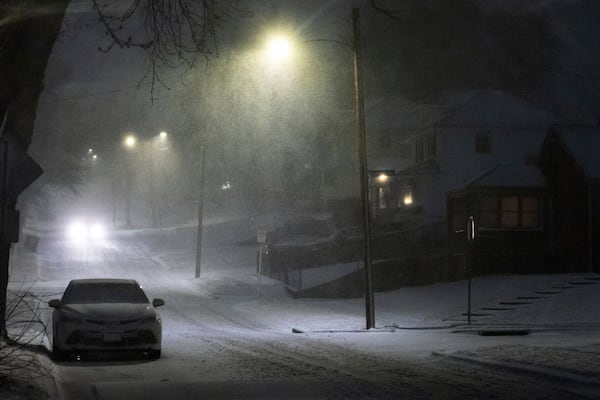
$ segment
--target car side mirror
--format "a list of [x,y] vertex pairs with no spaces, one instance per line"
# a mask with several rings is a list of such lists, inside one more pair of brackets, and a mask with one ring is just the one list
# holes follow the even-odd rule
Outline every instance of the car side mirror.
[[155,298],[154,300],[153,298],[152,305],[154,307],[159,307],[165,305],[165,301],[164,300],[159,298]]
[[60,308],[61,304],[61,301],[58,299],[53,299],[48,302],[48,306],[52,308]]

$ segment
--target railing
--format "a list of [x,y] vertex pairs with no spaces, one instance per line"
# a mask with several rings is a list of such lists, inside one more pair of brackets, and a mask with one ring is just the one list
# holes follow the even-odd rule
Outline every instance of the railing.
[[[444,265],[446,242],[446,225],[444,221],[434,224],[407,229],[396,229],[392,226],[374,231],[372,246],[373,256],[375,264],[385,265],[385,274],[392,274],[397,271],[414,276],[428,275],[430,271],[421,271],[435,264],[437,270],[443,269]],[[269,260],[264,272],[270,276],[283,282],[291,288],[297,290],[303,289],[303,272],[310,269],[341,263],[348,264],[348,274],[355,272],[362,261],[362,237],[357,237],[355,242],[317,248],[310,246],[294,246],[283,250],[274,248],[270,249]]]

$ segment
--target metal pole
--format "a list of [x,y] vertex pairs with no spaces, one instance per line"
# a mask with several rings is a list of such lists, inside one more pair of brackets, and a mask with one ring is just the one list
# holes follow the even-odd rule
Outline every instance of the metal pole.
[[472,324],[471,323],[472,311],[472,278],[473,256],[473,248],[475,236],[475,222],[473,216],[469,216],[467,223],[467,244],[468,248],[466,253],[467,255],[467,259],[468,287],[468,306],[467,313],[468,325]]
[[588,210],[588,242],[588,272],[593,272],[593,213],[592,202],[593,198],[592,193],[592,184],[589,180],[587,189],[588,198],[588,202],[587,206]]
[[4,235],[6,220],[6,207],[8,192],[8,169],[9,165],[8,158],[8,141],[4,139],[0,142],[1,148],[2,160],[0,190],[0,337],[7,338],[6,321],[7,289],[9,276],[8,272],[10,245]]
[[195,278],[199,278],[201,271],[201,254],[202,240],[203,218],[204,183],[205,157],[205,145],[204,142],[201,146],[201,158],[200,185],[200,189],[198,207],[198,219],[197,232],[196,255],[195,274]]
[[352,12],[353,22],[354,44],[354,69],[355,91],[355,101],[357,121],[358,143],[358,152],[360,168],[361,197],[363,218],[364,250],[365,290],[366,329],[375,328],[374,305],[374,299],[372,277],[371,249],[370,244],[371,240],[370,223],[370,212],[368,190],[367,155],[366,154],[366,135],[364,111],[364,103],[362,83],[360,33],[360,16],[358,8],[353,8]]
[[129,229],[131,226],[131,218],[130,214],[131,198],[131,191],[132,181],[131,174],[132,176],[131,167],[131,162],[130,157],[128,157],[126,169],[126,186],[127,184],[126,191],[126,225]]
[[259,244],[258,268],[257,277],[257,297],[260,297],[261,275],[262,277],[262,260],[263,244]]

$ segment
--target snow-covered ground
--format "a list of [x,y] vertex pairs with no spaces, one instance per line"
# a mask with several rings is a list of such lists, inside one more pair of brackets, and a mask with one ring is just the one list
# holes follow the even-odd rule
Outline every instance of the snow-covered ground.
[[[118,232],[97,248],[74,250],[58,240],[49,245],[51,234],[42,239],[34,252],[23,249],[14,252],[11,267],[11,288],[30,282],[36,289],[58,297],[69,279],[95,275],[136,277],[151,297],[164,297],[168,304],[161,311],[164,320],[163,357],[157,363],[98,366],[83,368],[61,365],[55,367],[58,392],[65,398],[77,398],[81,393],[74,382],[84,382],[95,390],[97,399],[115,398],[116,394],[144,396],[157,387],[147,383],[144,390],[135,384],[143,373],[148,381],[175,380],[179,383],[171,388],[183,396],[198,385],[199,376],[212,382],[227,382],[238,378],[234,372],[241,368],[239,359],[229,360],[230,355],[217,353],[222,346],[241,354],[254,372],[246,378],[255,380],[257,376],[280,377],[283,372],[265,372],[284,355],[286,368],[305,363],[332,371],[347,367],[349,376],[366,378],[373,368],[378,371],[390,360],[429,360],[433,357],[561,382],[580,387],[583,395],[600,396],[600,282],[598,274],[517,275],[498,275],[479,277],[472,279],[472,316],[470,325],[467,318],[467,281],[461,281],[403,288],[375,294],[375,329],[366,330],[364,299],[292,298],[280,281],[256,275],[256,247],[237,244],[247,234],[233,224],[208,227],[200,279],[194,279],[195,249],[183,229],[164,229],[156,235],[152,231]],[[217,365],[206,365],[202,360],[218,360]],[[372,367],[359,367],[359,358]],[[466,397],[477,397],[475,392]]]

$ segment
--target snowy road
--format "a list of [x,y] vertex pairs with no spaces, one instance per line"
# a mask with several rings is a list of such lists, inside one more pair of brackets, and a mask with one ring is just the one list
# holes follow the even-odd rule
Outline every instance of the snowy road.
[[[71,248],[63,241],[49,239],[42,242],[38,251],[40,259],[39,272],[41,279],[36,287],[40,292],[55,293],[73,278],[93,276],[128,277],[138,279],[150,297],[163,297],[168,304],[160,309],[164,324],[163,355],[157,362],[134,358],[110,357],[57,363],[54,370],[59,397],[63,399],[117,399],[268,398],[348,398],[352,399],[443,398],[585,398],[594,394],[588,388],[509,370],[498,370],[434,355],[458,349],[466,351],[503,346],[557,345],[566,339],[564,335],[547,334],[519,337],[483,337],[471,334],[453,334],[450,329],[363,331],[360,326],[362,318],[354,308],[342,305],[334,309],[317,301],[292,299],[284,295],[256,297],[251,289],[241,295],[216,295],[207,289],[210,285],[194,278],[188,250],[175,255],[163,251],[157,252],[149,243],[130,236],[89,249]],[[234,267],[226,263],[239,263],[243,257],[228,247],[215,246],[205,251],[208,279],[216,277],[214,268]],[[292,333],[292,328],[320,318],[325,326],[333,320],[347,321],[348,331],[311,330],[305,333]],[[246,268],[251,276],[254,266],[251,252]]]

